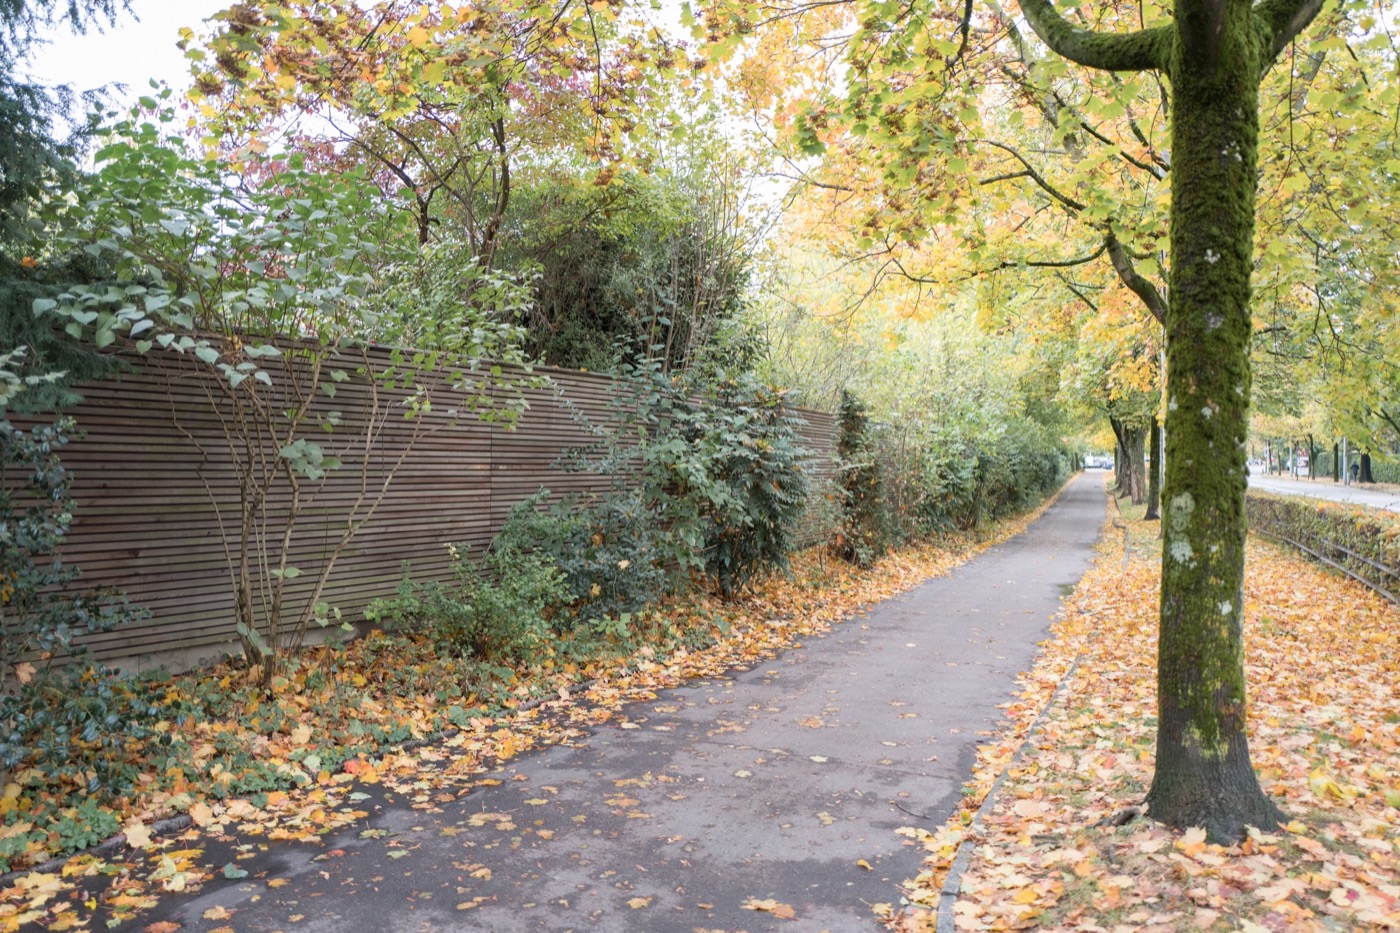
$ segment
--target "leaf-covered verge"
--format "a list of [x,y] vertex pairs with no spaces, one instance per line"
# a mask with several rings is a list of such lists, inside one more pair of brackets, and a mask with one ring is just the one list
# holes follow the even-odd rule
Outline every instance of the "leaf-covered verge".
[[1302,546],[1344,568],[1349,572],[1394,593],[1400,581],[1393,577],[1392,571],[1400,571],[1400,520],[1389,514],[1372,509],[1293,496],[1281,496],[1252,492],[1245,499],[1250,528],[1268,538]]
[[[963,877],[953,916],[958,930],[1374,930],[1400,927],[1400,775],[1394,764],[1400,757],[1400,609],[1359,585],[1277,547],[1251,538],[1245,582],[1246,639],[1252,755],[1264,787],[1290,818],[1290,823],[1227,848],[1206,843],[1203,829],[1176,834],[1136,814],[1152,776],[1155,725],[1155,665],[1160,552],[1155,523],[1131,522],[1126,569],[1121,531],[1104,535],[1099,558],[1067,603],[1002,732],[982,747],[963,810],[937,831],[904,830],[928,850],[924,873],[906,885],[911,908],[892,923],[904,931],[932,930],[941,891],[960,842],[970,838],[972,858]],[[972,819],[998,774],[1005,776],[978,830]],[[1039,714],[1039,724],[1019,757],[1013,757]],[[1045,704],[1077,659],[1059,697]]]
[[[795,556],[789,574],[772,575],[735,600],[692,594],[638,614],[633,643],[585,658],[571,657],[566,644],[524,668],[488,670],[434,654],[428,640],[374,633],[337,651],[306,650],[292,676],[267,700],[248,671],[228,666],[165,681],[159,688],[192,713],[185,725],[159,724],[156,731],[175,735],[169,750],[132,749],[133,758],[151,754],[136,790],[120,809],[88,807],[80,796],[34,783],[6,787],[0,806],[0,839],[14,865],[30,865],[120,831],[127,846],[105,857],[88,853],[0,879],[0,933],[33,924],[53,929],[75,929],[130,920],[166,892],[188,891],[214,876],[241,877],[236,861],[219,867],[204,860],[209,839],[320,841],[325,834],[368,815],[359,805],[377,785],[401,793],[425,811],[493,783],[487,770],[524,751],[577,737],[594,725],[625,717],[622,708],[696,676],[714,676],[760,660],[821,632],[869,604],[898,594],[969,559],[980,550],[1020,532],[1053,501],[1053,496],[1035,510],[997,524],[981,535],[957,534],[892,553],[867,571],[827,558],[820,547]],[[74,826],[90,827],[75,841]]]

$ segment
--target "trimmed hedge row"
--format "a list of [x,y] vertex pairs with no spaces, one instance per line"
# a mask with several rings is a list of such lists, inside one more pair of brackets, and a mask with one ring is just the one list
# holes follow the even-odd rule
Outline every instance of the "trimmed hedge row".
[[1302,545],[1389,593],[1400,595],[1400,517],[1352,506],[1301,497],[1277,496],[1251,491],[1246,498],[1247,518],[1251,529]]

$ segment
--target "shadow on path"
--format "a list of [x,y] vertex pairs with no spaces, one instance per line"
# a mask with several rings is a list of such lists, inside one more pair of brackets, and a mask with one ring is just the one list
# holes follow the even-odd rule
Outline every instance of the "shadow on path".
[[[277,930],[730,931],[874,929],[871,904],[898,900],[897,884],[918,874],[922,852],[894,833],[899,826],[937,827],[956,806],[980,736],[1002,719],[997,706],[1013,697],[1017,673],[1028,668],[1064,593],[1087,569],[1106,506],[1100,477],[1080,475],[1032,528],[953,571],[750,670],[669,690],[572,744],[523,754],[495,772],[502,781],[428,812],[388,803],[361,825],[325,839],[340,856],[283,843],[241,865],[254,873],[243,881],[212,880],[197,896],[165,903],[141,921],[171,920],[190,930],[229,926],[241,933]],[[743,907],[752,898],[789,906],[799,922]],[[261,872],[291,881],[274,889],[257,877]]]

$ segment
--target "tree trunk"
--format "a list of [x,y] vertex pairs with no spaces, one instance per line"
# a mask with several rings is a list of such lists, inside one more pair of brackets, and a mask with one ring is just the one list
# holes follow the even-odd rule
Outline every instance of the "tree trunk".
[[1150,424],[1149,467],[1147,498],[1147,508],[1143,520],[1158,520],[1160,516],[1159,509],[1162,462],[1162,434],[1158,420],[1155,416]]
[[1113,453],[1113,470],[1114,482],[1113,489],[1116,495],[1121,495],[1124,489],[1123,476],[1123,467],[1124,461],[1121,432],[1122,428],[1121,423],[1110,416],[1110,425],[1115,438]]
[[1118,494],[1129,496],[1134,505],[1142,504],[1147,496],[1143,464],[1145,428],[1131,426],[1124,422],[1111,417],[1110,423],[1116,439],[1115,470]]
[[1159,708],[1155,773],[1147,799],[1150,817],[1176,827],[1204,826],[1213,840],[1238,840],[1249,825],[1271,830],[1283,816],[1261,789],[1251,764],[1247,741],[1242,609],[1245,531],[1245,450],[1251,382],[1248,353],[1251,330],[1250,297],[1258,135],[1258,88],[1264,55],[1248,3],[1178,2],[1169,72],[1172,84],[1171,262],[1167,329],[1168,435],[1158,670]]
[[1126,491],[1134,505],[1142,505],[1146,499],[1146,481],[1144,463],[1144,446],[1146,439],[1147,427],[1125,427],[1122,445],[1126,466],[1125,477]]
[[1372,467],[1371,458],[1368,452],[1363,452],[1360,457],[1359,466],[1358,483],[1375,483],[1372,473]]
[[1334,482],[1341,482],[1342,477],[1341,472],[1341,463],[1339,453],[1339,444],[1334,443],[1332,454],[1332,478]]

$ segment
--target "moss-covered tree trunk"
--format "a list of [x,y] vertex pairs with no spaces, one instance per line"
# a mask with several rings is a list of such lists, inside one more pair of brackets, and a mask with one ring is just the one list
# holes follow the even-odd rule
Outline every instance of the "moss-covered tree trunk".
[[1176,827],[1204,826],[1216,840],[1239,838],[1247,825],[1271,827],[1282,815],[1261,790],[1250,762],[1245,729],[1245,689],[1241,616],[1245,528],[1244,456],[1250,388],[1247,350],[1251,327],[1249,306],[1258,136],[1258,87],[1266,69],[1319,12],[1322,0],[1175,0],[1172,18],[1161,25],[1121,34],[1084,29],[1061,16],[1048,0],[1020,0],[1021,9],[1037,35],[1056,53],[1087,67],[1113,71],[1162,70],[1170,78],[1172,127],[1170,291],[1166,317],[1168,396],[1163,565],[1158,672],[1159,706],[1156,770],[1148,798],[1148,816]]
[[1169,371],[1165,510],[1158,674],[1157,764],[1147,801],[1150,815],[1174,826],[1203,826],[1217,839],[1239,838],[1247,824],[1271,829],[1282,815],[1260,788],[1248,754],[1242,624],[1245,524],[1245,459],[1251,379],[1248,354],[1258,131],[1258,89],[1263,61],[1248,2],[1178,2],[1178,37],[1172,58],[1172,146],[1171,257],[1167,354]]
[[1161,487],[1162,463],[1162,431],[1158,419],[1154,417],[1149,428],[1150,432],[1147,498],[1147,504],[1144,520],[1158,520],[1160,516],[1159,507]]

